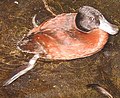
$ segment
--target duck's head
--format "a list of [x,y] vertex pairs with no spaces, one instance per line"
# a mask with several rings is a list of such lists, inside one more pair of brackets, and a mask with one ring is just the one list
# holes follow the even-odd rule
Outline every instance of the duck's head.
[[76,16],[76,20],[75,18],[76,25],[78,29],[84,32],[88,32],[89,34],[89,31],[93,29],[98,28],[112,35],[117,34],[119,30],[118,28],[119,27],[108,22],[100,12],[92,7],[88,6],[82,6],[84,7],[80,7],[80,8],[77,15]]

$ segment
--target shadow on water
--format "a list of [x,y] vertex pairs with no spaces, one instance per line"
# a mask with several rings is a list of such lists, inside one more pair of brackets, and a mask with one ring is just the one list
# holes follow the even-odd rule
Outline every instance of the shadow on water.
[[[120,65],[119,67],[120,61],[120,33],[114,36],[110,36],[108,42],[102,51],[90,57],[68,61],[50,61],[38,60],[36,65],[34,69],[33,69],[10,85],[6,87],[2,87],[2,83],[6,80],[12,71],[22,65],[29,61],[32,56],[31,54],[23,53],[16,49],[16,43],[21,39],[23,35],[28,33],[29,30],[33,28],[31,20],[35,13],[37,16],[37,23],[39,24],[44,21],[52,17],[53,17],[45,8],[42,0],[0,0],[0,81],[1,85],[0,92],[0,98],[107,98],[91,89],[86,89],[86,85],[90,83],[97,83],[101,85],[107,89],[115,98],[119,98],[120,94]],[[103,13],[106,18],[111,22],[114,23],[120,27],[120,0],[47,0],[49,5],[54,12],[58,14],[65,12],[77,12],[79,7],[85,5],[93,6]]]

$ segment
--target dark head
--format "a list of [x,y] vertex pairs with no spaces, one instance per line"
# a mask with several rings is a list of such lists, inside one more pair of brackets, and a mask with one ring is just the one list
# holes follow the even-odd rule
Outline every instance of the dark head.
[[88,6],[82,6],[84,7],[80,7],[78,14],[76,16],[76,20],[75,18],[76,25],[78,29],[84,32],[87,32],[93,29],[98,28],[104,30],[105,32],[109,32],[108,33],[113,35],[118,33],[118,29],[119,30],[117,26],[109,23],[100,12],[92,7]]

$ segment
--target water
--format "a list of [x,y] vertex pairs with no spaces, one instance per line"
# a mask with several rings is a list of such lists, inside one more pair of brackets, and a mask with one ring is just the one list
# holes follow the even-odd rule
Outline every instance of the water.
[[[0,98],[107,98],[102,95],[91,89],[86,89],[86,85],[90,83],[96,83],[101,85],[105,88],[116,98],[120,98],[120,65],[119,67],[120,61],[120,33],[114,36],[110,36],[108,41],[103,50],[96,54],[92,56],[86,58],[73,60],[69,61],[47,61],[40,59],[38,60],[36,65],[34,69],[29,72],[15,81],[15,82],[10,85],[6,87],[1,87],[4,81],[9,78],[10,73],[15,69],[29,61],[29,59],[34,55],[23,53],[16,48],[16,43],[21,39],[23,35],[28,33],[29,30],[33,28],[32,22],[31,21],[34,14],[37,14],[37,23],[39,24],[44,21],[53,17],[45,8],[43,4],[42,0],[0,0],[0,86],[1,84],[0,91]],[[110,22],[115,24],[120,27],[120,0],[47,0],[48,4],[57,15],[64,12],[77,12],[80,6],[87,5],[92,6],[98,9]]]

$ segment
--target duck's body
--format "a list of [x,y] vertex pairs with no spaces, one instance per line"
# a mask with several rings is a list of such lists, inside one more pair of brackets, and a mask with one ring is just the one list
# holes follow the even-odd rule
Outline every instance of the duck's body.
[[18,45],[22,51],[28,52],[31,53],[40,53],[40,57],[42,58],[49,59],[69,60],[72,59],[81,58],[89,56],[101,50],[107,41],[108,37],[108,33],[104,32],[104,31],[99,29],[95,29],[91,30],[89,34],[88,33],[84,33],[78,30],[75,23],[75,18],[77,13],[63,13],[65,14],[61,14],[41,24],[39,27],[35,28],[31,31],[32,33],[25,37],[22,41],[26,40],[26,37],[30,39],[29,40],[26,44],[18,44]]

